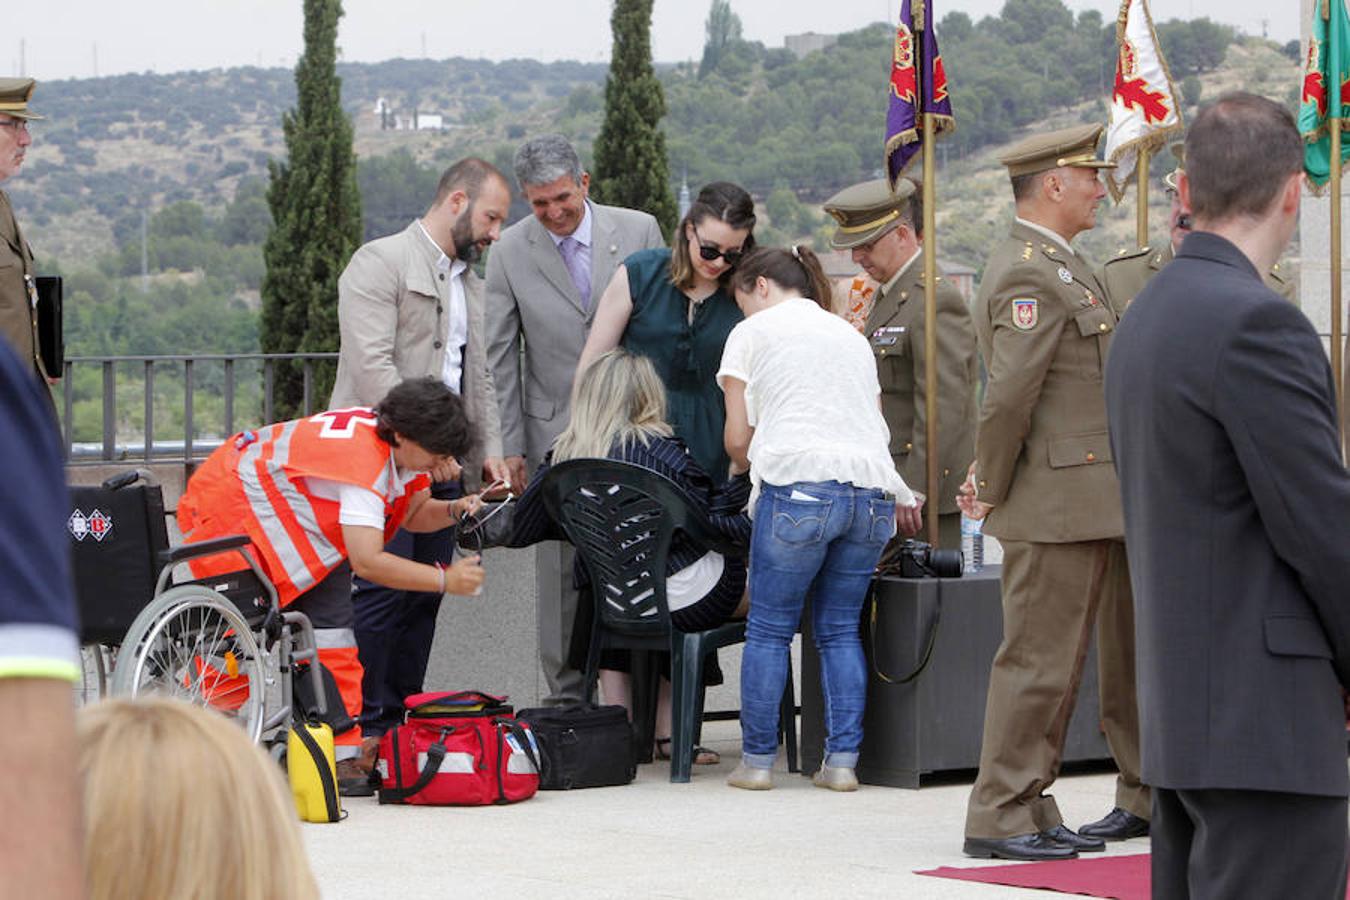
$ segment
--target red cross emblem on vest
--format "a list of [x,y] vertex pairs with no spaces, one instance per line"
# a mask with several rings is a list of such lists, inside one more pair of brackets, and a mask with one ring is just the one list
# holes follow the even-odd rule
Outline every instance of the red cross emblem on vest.
[[323,424],[319,436],[323,438],[331,438],[348,439],[354,437],[356,424],[362,424],[373,427],[376,423],[377,417],[373,410],[363,407],[333,410],[313,416],[309,421]]

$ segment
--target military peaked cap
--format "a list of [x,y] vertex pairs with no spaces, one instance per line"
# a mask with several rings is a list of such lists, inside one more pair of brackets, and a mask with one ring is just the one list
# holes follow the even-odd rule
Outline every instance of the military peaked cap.
[[885,178],[852,185],[840,191],[826,201],[824,211],[836,220],[838,226],[831,240],[831,245],[836,249],[849,249],[870,243],[897,226],[907,211],[916,187],[908,178],[901,178],[894,193]]
[[29,110],[27,104],[33,93],[36,83],[34,79],[28,78],[0,78],[0,114],[5,114],[18,119],[39,119],[43,117]]
[[1170,149],[1177,161],[1174,169],[1165,175],[1162,180],[1166,188],[1173,191],[1178,191],[1177,181],[1177,177],[1184,169],[1185,144],[1181,141],[1177,141],[1170,145]]
[[1008,168],[1009,175],[1015,177],[1065,167],[1113,168],[1114,164],[1097,158],[1096,146],[1104,127],[1101,123],[1073,127],[1027,138],[999,157],[998,161]]

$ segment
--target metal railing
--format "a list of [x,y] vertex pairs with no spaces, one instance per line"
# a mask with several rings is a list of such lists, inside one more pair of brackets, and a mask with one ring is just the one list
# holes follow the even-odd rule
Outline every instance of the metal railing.
[[[261,421],[249,414],[246,426],[273,422],[275,369],[280,361],[299,361],[302,367],[302,403],[304,415],[314,412],[314,364],[339,358],[336,352],[268,354],[259,353],[140,356],[94,356],[68,357],[64,362],[61,396],[62,430],[68,465],[95,464],[115,460],[142,460],[146,462],[193,461],[214,449],[222,440],[235,432],[235,410],[241,364],[257,363],[261,370]],[[155,392],[156,370],[171,366],[181,370],[183,381],[183,435],[181,440],[155,440]],[[93,366],[101,367],[101,441],[75,441],[76,367]],[[223,371],[223,419],[218,439],[197,439],[195,408],[198,369],[203,365],[219,365]],[[142,443],[118,442],[118,367],[141,365],[143,385]]]

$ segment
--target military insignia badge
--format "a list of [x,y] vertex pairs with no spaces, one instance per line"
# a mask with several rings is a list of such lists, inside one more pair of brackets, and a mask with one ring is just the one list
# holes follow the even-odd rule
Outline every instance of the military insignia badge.
[[1038,301],[1034,298],[1014,298],[1012,302],[1012,317],[1013,325],[1020,330],[1028,331],[1034,328],[1038,321]]
[[1059,279],[1066,284],[1072,284],[1073,280],[1073,277],[1070,271],[1065,267],[1060,266],[1057,272]]

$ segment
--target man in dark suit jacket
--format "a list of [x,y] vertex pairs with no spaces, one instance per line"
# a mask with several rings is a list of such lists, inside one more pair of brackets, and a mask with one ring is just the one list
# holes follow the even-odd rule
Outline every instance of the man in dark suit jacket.
[[1179,182],[1182,200],[1194,213],[1194,229],[1172,261],[1136,298],[1117,330],[1106,372],[1106,395],[1114,457],[1120,475],[1129,565],[1135,589],[1139,720],[1142,724],[1142,775],[1153,790],[1153,896],[1344,898],[1346,889],[1347,807],[1346,729],[1341,687],[1350,683],[1350,539],[1350,479],[1342,462],[1331,373],[1319,337],[1301,312],[1261,283],[1298,222],[1303,147],[1291,115],[1277,104],[1250,94],[1228,94],[1200,114],[1186,139],[1187,168]]

